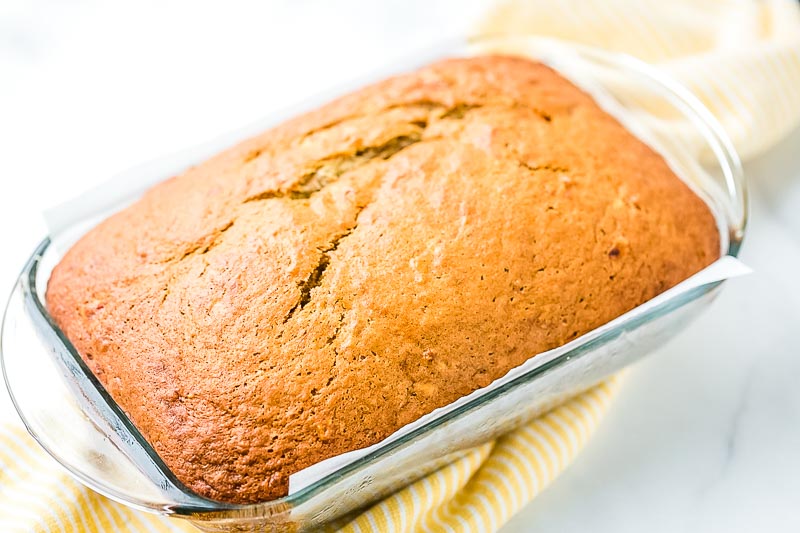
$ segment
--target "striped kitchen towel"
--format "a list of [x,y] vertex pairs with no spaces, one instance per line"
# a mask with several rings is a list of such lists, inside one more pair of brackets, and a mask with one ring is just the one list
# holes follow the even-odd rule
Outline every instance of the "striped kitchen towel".
[[[536,35],[633,55],[659,68],[691,90],[717,118],[731,138],[741,158],[747,159],[761,154],[779,141],[800,124],[800,3],[796,0],[558,0],[497,0],[474,32],[480,35]],[[674,124],[677,133],[690,129]]]
[[[587,441],[601,420],[618,385],[615,379],[596,387],[502,438],[474,449],[463,458],[415,482],[363,512],[342,528],[344,532],[431,531],[487,532],[496,530],[551,482],[572,460]],[[180,532],[197,531],[190,523],[137,511],[116,503],[84,487],[70,477],[19,426],[0,428],[0,531],[4,533],[41,532]]]

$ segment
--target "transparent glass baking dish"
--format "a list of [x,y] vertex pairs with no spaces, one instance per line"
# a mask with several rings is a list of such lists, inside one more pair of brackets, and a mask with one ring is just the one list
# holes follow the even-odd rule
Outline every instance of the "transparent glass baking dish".
[[[401,438],[377,449],[285,498],[258,504],[236,505],[214,502],[192,493],[175,478],[87,368],[71,344],[51,321],[44,304],[44,292],[50,272],[61,256],[49,238],[39,244],[22,271],[7,305],[0,335],[0,354],[5,382],[21,418],[37,442],[80,482],[112,499],[137,509],[186,518],[205,531],[316,530],[340,523],[355,511],[463,454],[467,449],[492,439],[603,380],[667,340],[711,302],[723,282],[708,283],[664,301],[644,314],[625,320],[606,332],[592,332],[570,343],[570,349],[500,387],[434,419]],[[538,38],[484,38],[445,44],[401,62],[367,80],[358,80],[338,92],[442,58],[495,51],[522,51],[550,63],[563,72],[578,71],[585,82],[599,88],[642,127],[663,152],[690,163],[680,173],[718,212],[724,254],[736,256],[744,235],[747,209],[742,170],[737,155],[715,119],[690,93],[660,73],[631,57],[571,47]],[[173,156],[170,162],[141,168],[154,180],[166,178],[179,168],[201,160],[220,149],[210,145]],[[293,110],[316,107],[338,91],[333,91]],[[280,121],[284,117],[272,117],[256,125],[259,129]],[[675,119],[691,127],[676,136]],[[97,222],[92,219],[72,223],[76,228]]]

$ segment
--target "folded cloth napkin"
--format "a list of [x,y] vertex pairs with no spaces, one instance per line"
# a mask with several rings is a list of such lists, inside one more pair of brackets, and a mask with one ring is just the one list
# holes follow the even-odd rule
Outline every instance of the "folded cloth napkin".
[[[482,35],[536,35],[633,55],[659,68],[691,90],[714,114],[731,138],[740,156],[745,159],[759,155],[775,144],[800,124],[800,3],[795,0],[586,0],[498,0],[481,21],[475,33]],[[676,131],[680,132],[681,124],[675,124]]]
[[[340,527],[344,532],[431,531],[487,532],[496,530],[551,482],[571,461],[588,440],[604,414],[618,385],[616,378],[586,392],[502,438],[474,449],[457,461],[410,485],[368,509]],[[30,532],[106,532],[110,531],[163,532],[197,531],[190,523],[137,511],[116,503],[86,488],[71,478],[33,440],[20,426],[0,428],[0,529],[3,533]]]

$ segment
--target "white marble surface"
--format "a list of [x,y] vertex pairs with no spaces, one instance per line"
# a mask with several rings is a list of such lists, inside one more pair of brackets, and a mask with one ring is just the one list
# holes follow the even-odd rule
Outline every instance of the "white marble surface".
[[[403,55],[408,49],[436,41],[466,27],[483,2],[392,1],[381,4],[360,0],[332,3],[310,1],[259,3],[237,2],[222,13],[211,4],[185,1],[122,3],[85,0],[3,0],[0,4],[0,148],[0,284],[5,295],[31,249],[46,232],[37,214],[43,206],[63,200],[119,171],[153,157],[204,140],[247,123],[287,103]],[[800,329],[800,129],[777,148],[746,167],[752,184],[752,222],[742,255],[757,273],[731,282],[712,308],[684,334],[630,371],[621,394],[595,438],[568,471],[506,526],[505,531],[646,531],[733,532],[800,530],[800,357],[796,335]],[[4,391],[0,391],[0,423],[14,419]]]

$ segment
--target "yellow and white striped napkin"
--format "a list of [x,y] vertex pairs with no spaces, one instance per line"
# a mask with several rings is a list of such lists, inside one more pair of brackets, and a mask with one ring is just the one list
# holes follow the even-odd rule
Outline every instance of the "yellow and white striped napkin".
[[[461,459],[412,484],[368,509],[340,529],[345,532],[434,531],[484,532],[496,530],[551,482],[572,460],[588,440],[602,418],[618,385],[615,379],[596,387],[502,438],[474,449]],[[198,531],[189,523],[133,510],[103,497],[84,487],[67,475],[19,426],[10,428],[0,428],[0,529],[3,533],[96,532],[120,531],[161,533]]]

